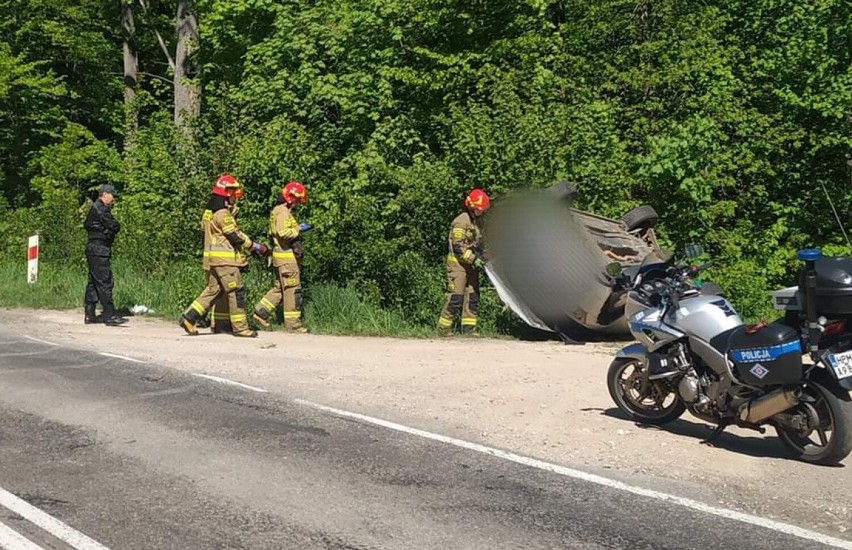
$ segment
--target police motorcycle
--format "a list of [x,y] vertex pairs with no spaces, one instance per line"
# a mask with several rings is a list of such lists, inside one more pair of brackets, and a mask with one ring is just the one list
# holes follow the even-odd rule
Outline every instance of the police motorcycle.
[[798,285],[777,294],[787,314],[779,323],[746,325],[726,298],[700,291],[694,280],[710,263],[701,266],[655,265],[635,275],[624,275],[616,263],[606,267],[614,286],[626,286],[627,296],[625,310],[631,332],[638,342],[620,350],[609,367],[607,381],[609,392],[619,409],[637,422],[660,425],[677,420],[685,411],[717,426],[706,442],[713,442],[729,424],[764,432],[766,426],[772,426],[785,447],[797,459],[816,464],[837,464],[852,452],[852,334],[852,258],[823,258],[818,248],[799,251],[798,258],[805,262]]

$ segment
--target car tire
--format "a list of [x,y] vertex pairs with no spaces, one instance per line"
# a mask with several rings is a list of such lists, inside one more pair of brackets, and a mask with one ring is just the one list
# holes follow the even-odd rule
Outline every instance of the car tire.
[[642,205],[631,210],[622,217],[622,222],[628,231],[633,231],[639,229],[648,229],[654,227],[659,218],[657,213],[654,208],[648,205]]

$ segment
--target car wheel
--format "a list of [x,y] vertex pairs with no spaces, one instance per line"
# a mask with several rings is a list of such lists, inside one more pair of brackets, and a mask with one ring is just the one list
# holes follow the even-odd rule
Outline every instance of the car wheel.
[[654,227],[659,217],[654,208],[648,205],[642,205],[627,212],[622,218],[622,222],[625,226],[628,232],[639,229],[646,229]]

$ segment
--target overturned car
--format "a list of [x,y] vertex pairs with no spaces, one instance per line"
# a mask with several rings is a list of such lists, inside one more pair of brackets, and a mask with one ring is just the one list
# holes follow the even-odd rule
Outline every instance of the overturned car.
[[543,191],[509,198],[494,207],[484,227],[485,238],[492,256],[486,267],[486,272],[502,300],[527,324],[538,329],[557,333],[565,339],[586,339],[590,332],[610,336],[628,336],[629,332],[624,314],[625,295],[613,289],[605,266],[617,261],[627,272],[638,272],[641,266],[660,263],[669,259],[670,254],[659,247],[654,231],[658,216],[651,206],[639,206],[618,219],[611,219],[575,209],[571,205],[577,192],[567,183],[560,183]]

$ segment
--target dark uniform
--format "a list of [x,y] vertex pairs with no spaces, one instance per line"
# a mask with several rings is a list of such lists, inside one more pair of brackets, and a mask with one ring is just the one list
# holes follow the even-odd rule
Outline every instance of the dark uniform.
[[111,208],[98,198],[94,203],[89,211],[84,223],[84,227],[88,235],[86,250],[88,269],[88,281],[85,293],[85,323],[98,322],[95,315],[96,304],[100,301],[103,311],[103,322],[113,322],[119,319],[115,315],[112,295],[114,283],[110,262],[111,258],[111,249],[115,239],[120,230],[120,224],[112,217]]

